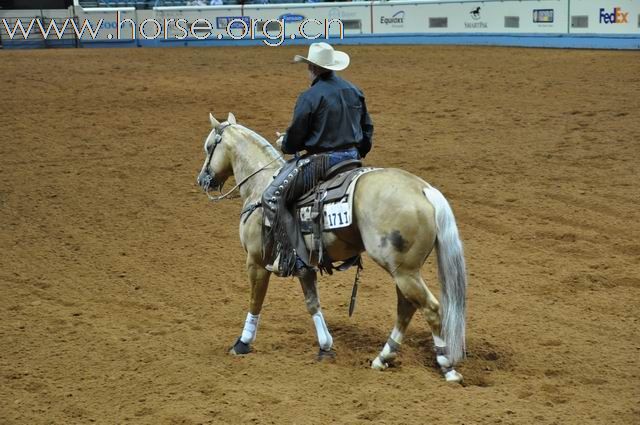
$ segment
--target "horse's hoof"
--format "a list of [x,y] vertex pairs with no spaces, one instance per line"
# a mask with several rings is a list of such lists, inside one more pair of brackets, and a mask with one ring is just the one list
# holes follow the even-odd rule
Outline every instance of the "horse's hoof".
[[316,358],[317,362],[331,361],[335,361],[336,356],[336,352],[335,351],[331,349],[327,350],[320,349]]
[[250,353],[251,352],[251,348],[249,344],[245,344],[244,341],[243,343],[239,337],[232,348],[229,350],[229,354],[236,355],[245,355]]
[[452,369],[447,372],[444,375],[446,382],[453,383],[462,384],[463,382],[463,376],[455,370]]
[[380,371],[384,371],[385,370],[390,366],[389,363],[382,361],[378,355],[372,362],[371,367],[372,369]]

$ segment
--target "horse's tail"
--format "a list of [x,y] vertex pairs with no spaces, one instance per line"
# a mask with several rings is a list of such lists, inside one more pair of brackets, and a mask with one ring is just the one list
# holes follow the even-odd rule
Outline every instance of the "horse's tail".
[[466,276],[465,263],[462,244],[452,210],[448,202],[439,190],[429,186],[423,190],[427,198],[434,208],[437,233],[436,242],[438,266],[438,273],[441,287],[442,323],[442,336],[449,350],[450,361],[454,364],[465,357],[465,344]]

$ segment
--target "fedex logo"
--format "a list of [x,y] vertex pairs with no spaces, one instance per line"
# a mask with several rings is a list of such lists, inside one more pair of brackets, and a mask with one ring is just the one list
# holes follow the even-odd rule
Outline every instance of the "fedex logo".
[[622,12],[619,7],[615,7],[611,13],[607,13],[604,8],[600,8],[599,23],[610,24],[617,24],[628,23],[628,12]]

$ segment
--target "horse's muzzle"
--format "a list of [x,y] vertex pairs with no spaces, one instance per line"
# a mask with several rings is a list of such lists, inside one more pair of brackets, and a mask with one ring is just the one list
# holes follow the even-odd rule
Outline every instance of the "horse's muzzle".
[[197,178],[197,183],[202,189],[206,190],[211,184],[213,180],[213,178],[209,173],[202,171],[200,173]]
[[221,189],[222,184],[215,179],[215,177],[207,172],[203,171],[198,175],[197,179],[197,183],[205,192],[212,188],[217,189],[217,190]]

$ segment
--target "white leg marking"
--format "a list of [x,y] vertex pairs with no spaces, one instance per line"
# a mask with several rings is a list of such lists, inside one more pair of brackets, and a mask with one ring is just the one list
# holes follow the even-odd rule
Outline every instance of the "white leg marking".
[[450,361],[446,356],[438,355],[436,357],[437,362],[439,365],[440,366],[446,368],[451,367],[452,365]]
[[387,342],[379,356],[380,357],[384,360],[389,360],[393,358],[395,358],[396,354],[389,345]]
[[250,344],[254,342],[256,338],[258,322],[259,322],[260,315],[255,315],[248,313],[244,326],[241,337],[241,341],[246,344]]
[[[455,370],[453,368],[453,364],[447,356],[441,355],[436,355],[437,362],[444,374],[445,380],[448,382],[452,382],[461,383],[463,380],[463,376]],[[434,345],[438,348],[442,349],[446,349],[446,344],[444,340],[437,336],[433,335]]]
[[[449,368],[453,366],[450,360],[447,356],[438,354],[436,357],[437,362],[441,368]],[[438,348],[446,349],[446,344],[444,340],[439,337],[435,335],[433,335],[434,345]]]
[[391,334],[391,338],[399,344],[401,344],[404,336],[402,332],[395,327],[394,327]]
[[388,366],[388,364],[382,362],[379,355],[373,360],[372,365],[372,369],[379,370],[381,371],[386,369]]
[[[389,345],[388,341],[383,348],[380,354],[373,360],[372,365],[372,369],[383,370],[389,366],[387,362],[394,359],[397,355],[397,346],[395,349]],[[394,327],[390,336],[390,338],[398,344],[401,344],[404,336],[401,331]]]
[[463,381],[463,378],[461,374],[454,370],[451,370],[445,374],[445,380],[448,382],[457,382],[459,383]]
[[319,345],[322,350],[327,350],[331,349],[333,340],[329,332],[323,316],[321,311],[319,311],[312,316],[316,329],[318,340]]

